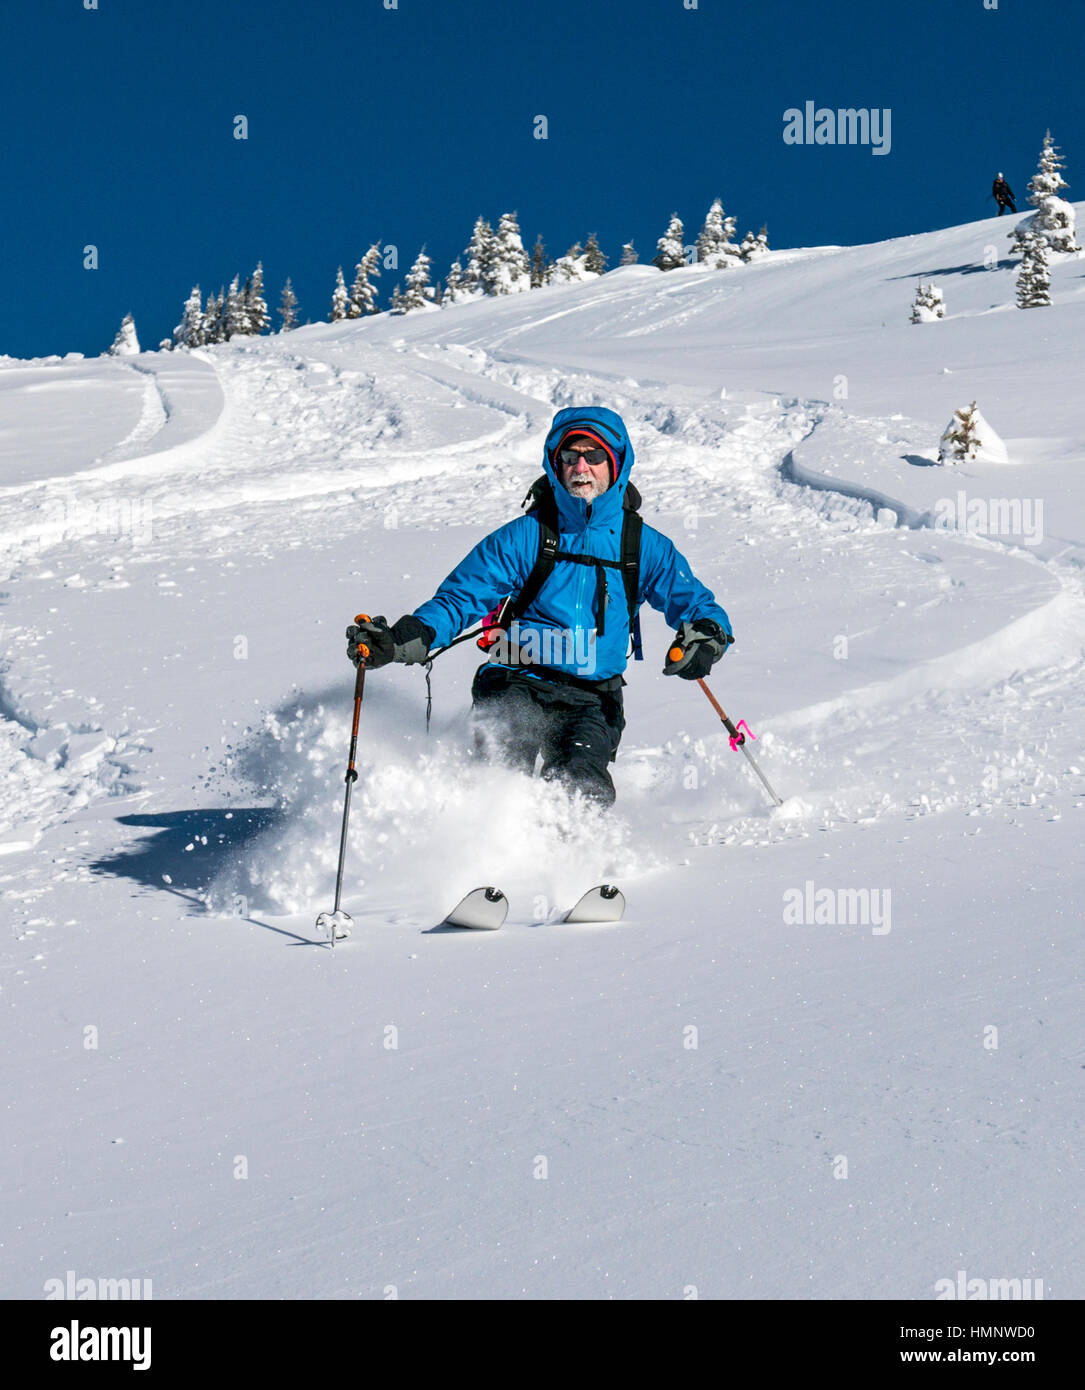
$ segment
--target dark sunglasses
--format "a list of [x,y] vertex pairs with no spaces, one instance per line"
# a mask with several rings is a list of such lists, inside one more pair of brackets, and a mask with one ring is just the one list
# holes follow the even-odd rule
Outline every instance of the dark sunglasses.
[[581,459],[591,465],[600,465],[609,462],[609,456],[606,450],[602,448],[596,448],[591,450],[579,451],[568,449],[559,450],[558,459],[562,464],[571,466]]

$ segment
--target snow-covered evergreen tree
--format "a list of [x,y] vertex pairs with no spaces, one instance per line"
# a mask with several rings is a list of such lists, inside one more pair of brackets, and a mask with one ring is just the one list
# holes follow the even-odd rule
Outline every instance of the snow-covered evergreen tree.
[[258,262],[247,288],[247,304],[248,332],[261,335],[269,330],[271,321],[264,296],[262,262]]
[[329,315],[329,322],[337,322],[346,318],[349,302],[349,297],[341,265],[337,271],[336,284],[333,293],[331,308]]
[[585,249],[585,269],[593,274],[600,275],[605,273],[608,259],[601,250],[599,246],[596,233],[592,232],[589,237]]
[[671,270],[686,265],[684,247],[684,229],[682,221],[676,214],[672,214],[667,230],[657,243],[657,253],[652,263],[662,270]]
[[407,311],[405,309],[404,297],[401,291],[401,287],[398,283],[393,290],[389,312],[394,315],[400,315]]
[[974,400],[970,406],[958,408],[942,436],[940,441],[938,458],[940,463],[967,461],[974,459],[979,450],[980,440],[976,423],[977,406]]
[[406,277],[406,291],[402,298],[401,308],[404,313],[433,306],[433,288],[430,281],[431,259],[426,255],[424,246],[412,266]]
[[353,319],[377,313],[377,292],[370,280],[380,277],[380,241],[371,246],[357,265],[355,278],[350,293],[350,298],[346,317]]
[[530,278],[531,288],[538,288],[549,283],[551,267],[541,235],[537,233],[537,238],[532,253]]
[[738,264],[739,248],[734,244],[735,218],[724,216],[721,199],[716,198],[711,205],[702,228],[696,240],[696,256],[698,263],[704,263],[716,269],[725,268]]
[[225,321],[225,291],[221,285],[218,295],[208,294],[204,315],[204,342],[210,345],[226,342]]
[[740,257],[744,262],[753,262],[769,251],[767,228],[764,224],[756,238],[751,231],[747,233],[738,249]]
[[1010,235],[1014,254],[1024,255],[1026,243],[1033,233],[1039,233],[1046,241],[1048,250],[1056,253],[1071,254],[1082,250],[1075,238],[1075,210],[1071,204],[1059,196],[1061,191],[1069,186],[1060,173],[1065,163],[1048,129],[1045,135],[1043,147],[1040,154],[1038,171],[1029,182],[1029,201],[1037,210],[1022,220]]
[[204,320],[200,287],[195,285],[184,305],[181,322],[173,329],[173,340],[178,347],[194,347],[202,345],[205,341],[204,330]]
[[1041,222],[1041,229],[1050,250],[1057,253],[1070,254],[1079,252],[1083,249],[1076,240],[1076,213],[1072,203],[1057,195],[1061,190],[1070,187],[1060,172],[1066,165],[1047,130],[1040,160],[1040,170],[1030,183],[1030,189],[1035,185],[1039,205],[1038,212]]
[[932,322],[944,317],[945,308],[942,290],[932,282],[925,287],[920,279],[918,283],[909,321],[914,324]]
[[249,329],[248,307],[245,301],[243,290],[239,286],[239,276],[235,275],[227,291],[223,315],[224,321],[224,334],[227,341],[234,336],[247,333]]
[[969,406],[957,409],[942,435],[939,446],[938,461],[943,464],[953,464],[970,461],[1004,463],[1008,461],[1008,453],[1004,443],[978,409],[974,400]]
[[112,345],[108,351],[108,355],[123,356],[129,356],[138,355],[141,351],[132,314],[128,312],[124,317]]
[[523,246],[516,212],[502,214],[494,240],[492,265],[487,293],[502,295],[524,292],[531,288],[530,262]]
[[252,288],[252,276],[248,275],[238,297],[237,323],[233,330],[233,334],[246,335],[252,333],[252,322],[250,304]]
[[463,270],[458,258],[452,264],[446,276],[444,291],[442,298],[442,306],[453,305],[466,300],[472,297],[466,288],[464,281]]
[[564,255],[556,260],[551,269],[551,282],[558,283],[587,280],[596,278],[596,274],[588,270],[586,262],[587,258],[584,249],[578,241]]
[[1034,231],[1023,240],[1022,261],[1017,273],[1016,302],[1018,308],[1042,307],[1051,306],[1050,277],[1048,265],[1048,243],[1040,231]]
[[297,325],[297,306],[298,302],[293,291],[290,277],[288,277],[283,287],[280,305],[278,312],[282,320],[281,332],[292,331]]
[[638,263],[638,254],[635,249],[633,241],[623,244],[620,262],[620,266],[624,266]]
[[465,251],[466,265],[462,272],[461,283],[462,297],[469,298],[493,292],[494,278],[494,264],[496,253],[496,238],[488,221],[480,217],[476,221],[470,242]]

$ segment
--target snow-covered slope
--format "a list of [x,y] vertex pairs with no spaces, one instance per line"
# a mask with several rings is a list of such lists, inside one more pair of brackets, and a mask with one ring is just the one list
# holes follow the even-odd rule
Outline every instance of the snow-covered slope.
[[[622,269],[599,280],[412,316],[321,327],[191,353],[25,364],[0,358],[0,851],[8,935],[0,1004],[8,1017],[1,1294],[33,1297],[63,1275],[152,1278],[155,1297],[613,1297],[928,1297],[941,1277],[1042,1278],[1049,1298],[1083,1294],[1076,1154],[1081,1138],[1080,932],[1085,520],[1085,429],[1078,404],[1085,312],[1081,260],[1054,266],[1052,309],[1016,311],[1004,223],[993,220],[871,246],[778,252],[737,271]],[[317,942],[312,919],[332,901],[352,686],[341,630],[359,609],[395,617],[419,603],[478,538],[517,511],[554,410],[574,402],[611,405],[630,425],[647,517],[674,538],[731,613],[738,639],[711,682],[786,800],[774,811],[697,688],[659,675],[669,635],[659,615],[645,613],[646,663],[630,668],[616,812],[602,818],[538,783],[467,760],[471,645],[435,664],[433,732],[418,669],[383,670],[368,679],[345,895],[356,936],[333,952]],[[1008,447],[1005,464],[933,465],[944,421],[973,399]],[[513,902],[502,932],[475,936],[436,927],[461,891],[494,881]],[[620,880],[631,906],[622,926],[564,926],[559,915],[593,881]],[[944,289],[945,321],[907,322],[917,276]]]

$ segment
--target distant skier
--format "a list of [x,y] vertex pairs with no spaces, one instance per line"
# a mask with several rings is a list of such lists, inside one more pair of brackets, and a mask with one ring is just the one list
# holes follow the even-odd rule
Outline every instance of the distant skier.
[[1002,216],[1007,207],[1011,212],[1016,213],[1015,196],[1003,176],[1002,172],[998,172],[992,187],[992,194],[999,205],[999,216]]
[[472,691],[477,750],[530,774],[540,753],[544,778],[560,779],[605,806],[616,796],[609,772],[625,725],[622,691],[631,635],[635,656],[640,657],[637,611],[645,600],[675,626],[682,659],[667,658],[662,672],[689,680],[705,676],[733,640],[729,618],[669,539],[640,521],[638,495],[628,479],[635,459],[626,428],[618,414],[602,407],[570,407],[556,413],[544,444],[544,474],[531,490],[532,509],[486,536],[442,583],[433,598],[389,627],[382,618],[349,625],[347,655],[357,662],[359,642],[368,647],[370,669],[392,662],[419,663],[488,615],[490,656],[475,674]]

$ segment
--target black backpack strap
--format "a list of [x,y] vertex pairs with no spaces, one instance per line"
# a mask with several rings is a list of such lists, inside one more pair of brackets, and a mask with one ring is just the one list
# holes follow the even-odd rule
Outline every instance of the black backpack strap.
[[631,483],[626,486],[624,501],[623,527],[621,541],[621,569],[626,595],[634,660],[643,660],[638,603],[639,595],[640,556],[643,525],[643,519],[638,510],[642,499]]
[[525,498],[525,505],[530,501],[529,513],[536,516],[539,527],[539,543],[535,563],[522,589],[512,601],[507,611],[505,627],[520,619],[533,602],[552,572],[558,555],[559,540],[557,504],[548,478],[544,474],[532,486]]

